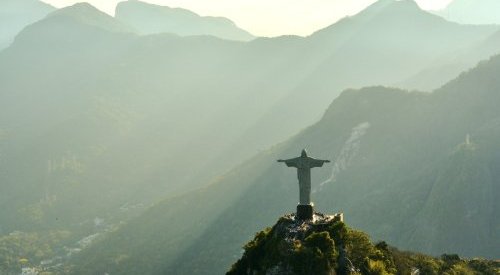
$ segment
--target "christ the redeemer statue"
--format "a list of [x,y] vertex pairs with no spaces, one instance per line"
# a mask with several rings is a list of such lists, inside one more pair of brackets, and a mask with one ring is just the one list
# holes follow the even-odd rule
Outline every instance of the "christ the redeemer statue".
[[298,182],[299,180],[300,197],[299,204],[297,207],[297,214],[300,219],[312,219],[313,211],[313,207],[311,201],[311,168],[322,167],[324,163],[329,163],[329,160],[321,160],[312,158],[308,156],[306,150],[304,149],[301,154],[301,156],[296,158],[285,160],[278,160],[278,162],[284,162],[288,167],[292,167],[297,168]]

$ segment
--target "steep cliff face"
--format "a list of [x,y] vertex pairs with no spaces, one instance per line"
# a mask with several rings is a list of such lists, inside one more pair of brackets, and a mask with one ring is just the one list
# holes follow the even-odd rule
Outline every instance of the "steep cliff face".
[[232,267],[226,275],[287,275],[316,274],[320,275],[367,274],[382,274],[386,275],[393,274],[500,274],[500,263],[481,259],[465,260],[456,255],[442,255],[439,259],[424,255],[401,251],[389,246],[384,242],[373,244],[365,233],[350,228],[344,223],[341,215],[330,216],[315,212],[313,220],[306,221],[297,219],[296,214],[291,214],[281,217],[275,225],[256,234],[255,238],[244,246],[244,254]]

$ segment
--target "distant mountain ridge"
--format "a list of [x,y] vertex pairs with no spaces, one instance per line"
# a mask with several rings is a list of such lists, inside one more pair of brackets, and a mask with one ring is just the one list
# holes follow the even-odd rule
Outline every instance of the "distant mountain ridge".
[[233,22],[226,18],[220,17],[203,17],[191,11],[179,8],[173,8],[151,4],[134,0],[130,0],[118,3],[116,10],[115,17],[119,20],[131,26],[140,34],[174,33],[182,36],[199,35],[212,35],[220,38],[233,40],[246,41],[254,39],[253,35],[237,27]]
[[71,19],[76,20],[82,24],[97,27],[107,31],[114,32],[126,32],[133,33],[133,29],[124,24],[107,14],[99,10],[90,4],[85,2],[80,3],[61,9],[55,11],[48,16],[48,18],[55,17],[67,17]]
[[450,21],[466,24],[500,24],[500,2],[496,0],[453,0],[447,7],[441,10],[434,12]]
[[483,60],[500,53],[500,31],[497,31],[482,41],[456,52],[451,52],[433,61],[427,68],[402,82],[394,83],[394,86],[410,89],[425,90],[432,90],[440,87],[458,75],[462,72],[475,66],[479,60]]
[[[3,27],[0,31],[0,49],[6,48],[13,42],[16,35],[25,27],[43,18],[51,13],[57,14],[66,13],[75,19],[84,21],[89,24],[102,27],[105,25],[109,31],[132,32],[142,35],[165,33],[170,33],[183,36],[196,35],[211,35],[225,39],[247,41],[256,38],[246,31],[239,28],[231,21],[223,17],[202,17],[188,10],[178,8],[174,9],[164,6],[159,6],[134,0],[120,2],[116,9],[116,16],[119,20],[113,20],[107,15],[96,9],[86,2],[78,3],[72,6],[64,8],[60,11],[53,6],[37,0],[7,0],[0,2],[0,23]],[[102,14],[99,16],[92,15],[98,13]]]
[[[328,98],[334,98],[344,89],[383,84],[397,87],[402,81],[415,77],[410,85],[400,85],[411,88],[425,87],[430,90],[434,89],[456,77],[462,71],[473,67],[481,60],[499,52],[495,50],[481,52],[480,56],[472,54],[469,62],[459,67],[458,72],[454,67],[442,69],[443,79],[439,81],[416,77],[420,73],[435,66],[448,65],[449,61],[439,62],[440,58],[454,53],[459,54],[470,46],[481,43],[499,29],[494,26],[465,26],[447,21],[440,17],[424,11],[412,0],[399,1],[391,0],[383,0],[376,2],[358,14],[345,18],[334,24],[315,33],[303,40],[296,55],[301,61],[303,74],[292,90],[254,125],[255,129],[246,135],[244,141],[258,140],[256,135],[263,132],[274,132],[267,125],[279,126],[283,133],[287,129],[295,129],[287,134],[292,135],[302,128],[294,128],[294,125],[308,125],[318,120],[322,111],[327,107]],[[296,120],[288,119],[288,113],[292,106],[300,106],[295,108]],[[274,142],[279,142],[283,138],[275,138]],[[244,147],[241,142],[234,147]],[[439,79],[434,72],[432,76]],[[314,114],[311,110],[318,110]],[[433,84],[428,86],[427,81]]]
[[0,3],[0,50],[4,49],[12,43],[15,37],[24,27],[41,19],[51,12],[55,10],[55,8],[48,4],[37,0],[2,0]]

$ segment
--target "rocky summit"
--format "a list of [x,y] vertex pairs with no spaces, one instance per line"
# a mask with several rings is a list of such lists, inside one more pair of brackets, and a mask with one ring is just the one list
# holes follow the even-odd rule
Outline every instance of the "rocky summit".
[[465,260],[456,255],[443,255],[439,258],[413,253],[400,251],[384,242],[372,243],[366,233],[349,228],[343,221],[343,214],[327,215],[315,212],[311,220],[301,220],[294,214],[289,214],[281,217],[275,225],[256,234],[255,238],[244,246],[244,255],[231,268],[226,275],[298,275],[315,274],[320,275],[369,274],[500,274],[500,263],[481,259]]
[[273,228],[268,228],[258,233],[255,238],[245,246],[245,252],[243,256],[232,268],[227,274],[336,274],[334,270],[338,267],[338,262],[339,254],[336,245],[335,238],[340,238],[339,232],[345,228],[342,222],[342,214],[326,215],[315,212],[312,220],[303,220],[298,218],[296,214],[289,214],[281,217]]

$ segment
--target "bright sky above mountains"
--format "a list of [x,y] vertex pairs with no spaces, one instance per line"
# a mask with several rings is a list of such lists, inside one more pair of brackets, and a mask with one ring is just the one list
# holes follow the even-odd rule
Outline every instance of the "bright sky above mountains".
[[[146,2],[173,7],[185,8],[205,16],[221,16],[229,18],[242,28],[258,36],[275,36],[288,34],[307,35],[321,28],[328,26],[343,17],[354,14],[376,1],[372,0],[142,0]],[[123,0],[86,0],[91,4],[103,11],[113,15],[116,4]],[[416,0],[423,9],[435,10],[443,8],[453,0]],[[57,7],[63,7],[85,0],[42,0]]]

